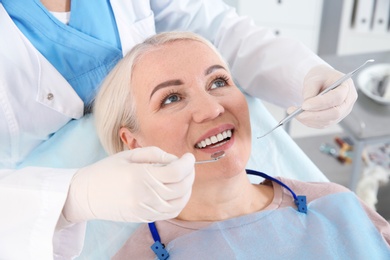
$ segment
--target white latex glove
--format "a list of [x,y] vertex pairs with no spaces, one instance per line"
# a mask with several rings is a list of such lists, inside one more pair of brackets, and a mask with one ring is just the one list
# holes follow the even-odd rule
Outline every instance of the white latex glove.
[[[146,222],[174,218],[180,213],[189,200],[195,175],[194,170],[195,157],[189,153],[185,154],[179,159],[175,156],[167,153],[156,147],[147,147],[122,152],[106,158],[96,163],[81,169],[73,177],[63,212],[64,217],[70,222],[74,223],[92,219],[98,219],[129,222]],[[169,164],[163,167],[155,164]]]
[[[304,101],[302,105],[303,112],[295,118],[309,127],[318,128],[324,128],[338,123],[339,122],[350,113],[357,98],[357,92],[353,82],[350,78],[334,90],[320,96],[316,96],[322,91],[344,75],[344,74],[326,65],[321,65],[315,67],[309,71],[304,80],[303,93]],[[295,111],[298,107],[289,107],[286,112],[290,114]]]

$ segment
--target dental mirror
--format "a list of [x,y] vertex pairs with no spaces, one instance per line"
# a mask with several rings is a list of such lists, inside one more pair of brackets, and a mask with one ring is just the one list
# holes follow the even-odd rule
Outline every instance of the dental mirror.
[[219,151],[217,152],[216,152],[212,154],[211,155],[211,159],[207,160],[196,161],[195,164],[200,164],[212,162],[218,161],[219,159],[225,156],[225,152],[223,151]]
[[[219,151],[217,152],[216,152],[212,154],[211,155],[211,159],[207,160],[204,160],[196,161],[195,164],[201,164],[206,163],[219,161],[218,160],[225,156],[225,152],[223,151]],[[153,165],[160,166],[165,166],[168,164],[155,164]]]

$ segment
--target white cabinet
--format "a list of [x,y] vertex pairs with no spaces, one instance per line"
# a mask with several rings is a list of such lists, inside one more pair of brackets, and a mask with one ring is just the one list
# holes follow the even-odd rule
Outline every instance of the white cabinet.
[[337,54],[342,55],[349,55],[363,53],[387,51],[390,51],[390,0],[344,0],[342,17],[341,22],[338,40]]
[[249,16],[253,18],[257,25],[271,28],[274,32],[277,35],[295,38],[302,42],[315,52],[317,52],[319,35],[321,22],[322,6],[323,0],[236,0],[234,1],[225,1],[231,4],[235,5],[239,14]]

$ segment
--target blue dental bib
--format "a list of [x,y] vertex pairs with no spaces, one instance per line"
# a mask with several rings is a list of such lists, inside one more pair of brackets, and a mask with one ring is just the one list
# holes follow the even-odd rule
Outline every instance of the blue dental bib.
[[[324,196],[309,203],[306,214],[291,207],[263,211],[223,221],[213,223],[207,227],[177,238],[171,241],[166,247],[162,246],[163,241],[156,241],[155,246],[160,246],[156,253],[158,259],[277,259],[365,259],[390,259],[390,248],[366,214],[353,192],[343,192]],[[156,240],[155,232],[151,224],[150,228],[154,238]]]

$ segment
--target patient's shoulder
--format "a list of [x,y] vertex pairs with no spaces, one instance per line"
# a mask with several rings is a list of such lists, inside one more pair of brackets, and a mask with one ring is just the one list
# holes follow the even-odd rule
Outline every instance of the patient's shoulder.
[[[349,189],[339,184],[330,182],[307,182],[281,177],[277,178],[284,183],[298,195],[305,195],[308,202],[324,196],[336,193],[345,192],[351,191]],[[286,190],[284,189],[284,193],[291,194]]]

